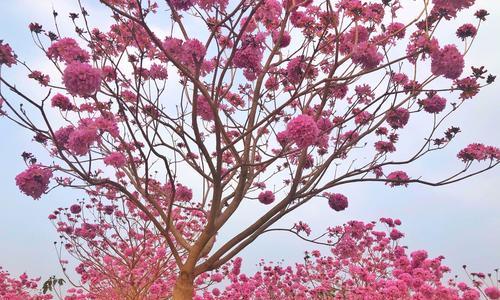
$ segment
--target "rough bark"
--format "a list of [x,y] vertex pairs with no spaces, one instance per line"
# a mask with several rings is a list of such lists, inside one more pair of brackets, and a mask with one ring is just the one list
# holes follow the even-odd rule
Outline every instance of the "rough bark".
[[194,295],[194,277],[193,275],[186,272],[181,272],[178,277],[175,284],[173,292],[173,300],[192,300]]

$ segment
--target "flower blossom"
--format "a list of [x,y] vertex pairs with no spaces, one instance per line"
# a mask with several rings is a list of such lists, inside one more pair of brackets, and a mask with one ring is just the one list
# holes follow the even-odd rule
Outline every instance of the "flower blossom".
[[263,204],[268,205],[274,202],[275,198],[275,196],[273,192],[268,190],[261,192],[258,196],[258,200]]
[[19,174],[15,178],[16,184],[23,193],[35,199],[39,199],[43,193],[47,191],[50,179],[53,175],[50,168],[44,167],[38,164],[34,164],[29,166],[26,170]]
[[297,147],[302,149],[312,145],[316,143],[318,136],[320,132],[315,121],[312,117],[308,115],[302,114],[289,121],[287,125],[287,136],[296,143]]
[[77,62],[73,62],[66,67],[63,74],[63,82],[69,93],[74,96],[89,97],[98,91],[100,86],[101,80],[101,70],[94,68],[89,64]]
[[454,79],[458,78],[462,74],[464,67],[464,60],[463,56],[460,52],[455,45],[447,45],[440,49],[432,53],[431,58],[431,70],[434,75],[439,76],[443,75],[445,78]]

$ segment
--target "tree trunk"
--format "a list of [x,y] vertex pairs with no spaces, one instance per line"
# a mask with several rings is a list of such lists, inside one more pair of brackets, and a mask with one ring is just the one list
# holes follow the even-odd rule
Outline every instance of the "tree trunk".
[[193,275],[183,271],[181,272],[180,272],[179,276],[176,281],[173,292],[173,300],[192,300],[194,295],[194,279]]

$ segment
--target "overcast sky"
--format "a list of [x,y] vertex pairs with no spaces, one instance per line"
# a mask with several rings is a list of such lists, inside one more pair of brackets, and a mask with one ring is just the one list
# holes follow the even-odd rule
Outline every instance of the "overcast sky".
[[[341,192],[350,197],[349,209],[339,214],[325,208],[324,203],[312,202],[282,223],[288,225],[300,219],[307,221],[317,233],[328,226],[341,224],[349,220],[371,221],[384,217],[400,218],[403,222],[402,230],[406,235],[404,244],[415,250],[426,249],[432,256],[445,255],[445,264],[454,269],[454,274],[463,275],[461,268],[463,264],[469,265],[471,270],[488,272],[500,266],[500,196],[498,186],[500,182],[500,167],[474,178],[449,186],[437,188],[415,185],[411,185],[407,188],[390,188],[381,184],[367,184],[342,187]],[[0,196],[0,264],[15,274],[27,271],[31,274],[47,278],[51,274],[61,274],[52,242],[57,239],[57,235],[46,216],[55,208],[73,203],[75,197],[71,192],[58,190],[37,201],[20,194],[13,179],[25,167],[20,155],[23,151],[38,152],[30,141],[31,135],[4,120],[0,120],[0,131],[3,137],[0,143],[0,185],[2,192]],[[456,156],[457,151],[473,141],[499,146],[500,86],[499,82],[482,91],[477,97],[471,100],[454,116],[451,124],[460,126],[463,132],[455,139],[450,147],[405,169],[410,174],[424,174],[437,178],[458,170],[463,166]],[[63,17],[76,10],[72,0],[18,0],[2,2],[2,17],[0,21],[0,38],[11,44],[17,53],[37,68],[43,70],[44,58],[40,51],[34,47],[27,26],[34,21],[44,24],[51,24],[52,4]],[[487,22],[483,24],[475,45],[467,57],[468,65],[485,65],[492,73],[500,75],[499,42],[497,38],[500,31],[500,1],[478,0],[476,6],[487,9],[491,13]],[[311,247],[284,233],[273,233],[262,237],[242,252],[245,270],[252,271],[259,258],[270,260],[284,259],[291,263],[302,259],[303,251]],[[84,1],[95,23],[108,15],[95,1]],[[456,27],[443,28],[442,34],[451,40]],[[415,129],[409,128],[402,138],[411,139]],[[454,24],[459,25],[465,22],[462,16]],[[246,212],[238,217],[240,221],[250,214]],[[27,81],[14,74],[20,83]],[[60,24],[70,24],[65,20]],[[274,246],[278,240],[280,247]]]

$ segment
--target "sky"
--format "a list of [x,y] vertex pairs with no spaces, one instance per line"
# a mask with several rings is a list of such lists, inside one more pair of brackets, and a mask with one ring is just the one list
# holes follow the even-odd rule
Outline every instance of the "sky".
[[[456,184],[436,188],[412,184],[407,188],[390,188],[382,184],[369,184],[345,186],[338,190],[350,197],[349,209],[337,214],[326,208],[324,203],[312,202],[281,222],[286,227],[298,220],[306,220],[317,234],[328,226],[341,224],[349,220],[371,221],[384,217],[400,218],[403,222],[401,229],[406,235],[403,243],[413,250],[427,249],[431,256],[445,255],[445,264],[454,269],[453,273],[463,278],[462,265],[467,264],[470,270],[488,272],[500,266],[500,193],[498,187],[500,180],[500,167]],[[71,191],[55,190],[37,202],[19,193],[13,178],[26,167],[20,156],[23,151],[44,153],[31,144],[31,134],[0,118],[0,131],[3,136],[0,142],[0,167],[0,265],[15,275],[24,272],[45,278],[61,272],[53,242],[58,236],[46,216],[55,208],[71,204],[76,197]],[[500,109],[500,81],[492,86],[486,88],[476,97],[466,103],[462,110],[456,113],[451,124],[460,126],[462,131],[448,148],[412,165],[406,171],[410,174],[424,174],[436,179],[459,169],[464,165],[455,157],[458,151],[471,142],[480,142],[500,147],[500,136],[498,132]],[[52,6],[64,17],[75,10],[76,1],[62,0],[18,0],[3,2],[0,23],[0,39],[7,41],[24,60],[43,70],[45,61],[41,52],[34,46],[27,25],[34,21],[44,24],[52,24]],[[276,261],[283,259],[289,263],[302,260],[304,250],[313,248],[297,239],[284,233],[272,233],[262,236],[240,254],[244,259],[244,269],[251,272],[260,258]],[[477,0],[476,8],[486,8],[491,13],[487,22],[482,25],[474,46],[467,57],[468,65],[485,65],[490,72],[500,75],[500,61],[498,57],[499,42],[496,38],[500,29],[500,1]],[[98,1],[84,1],[94,24],[109,23],[108,13],[99,6]],[[419,123],[415,122],[401,134],[403,140],[398,144],[411,145],[413,136],[420,130]],[[450,27],[442,29],[441,35],[451,40],[457,26],[472,18],[460,16]],[[250,209],[238,215],[235,222],[246,222],[254,212]],[[28,81],[18,73],[8,73],[22,87]],[[30,83],[30,93],[39,96],[39,91]]]

